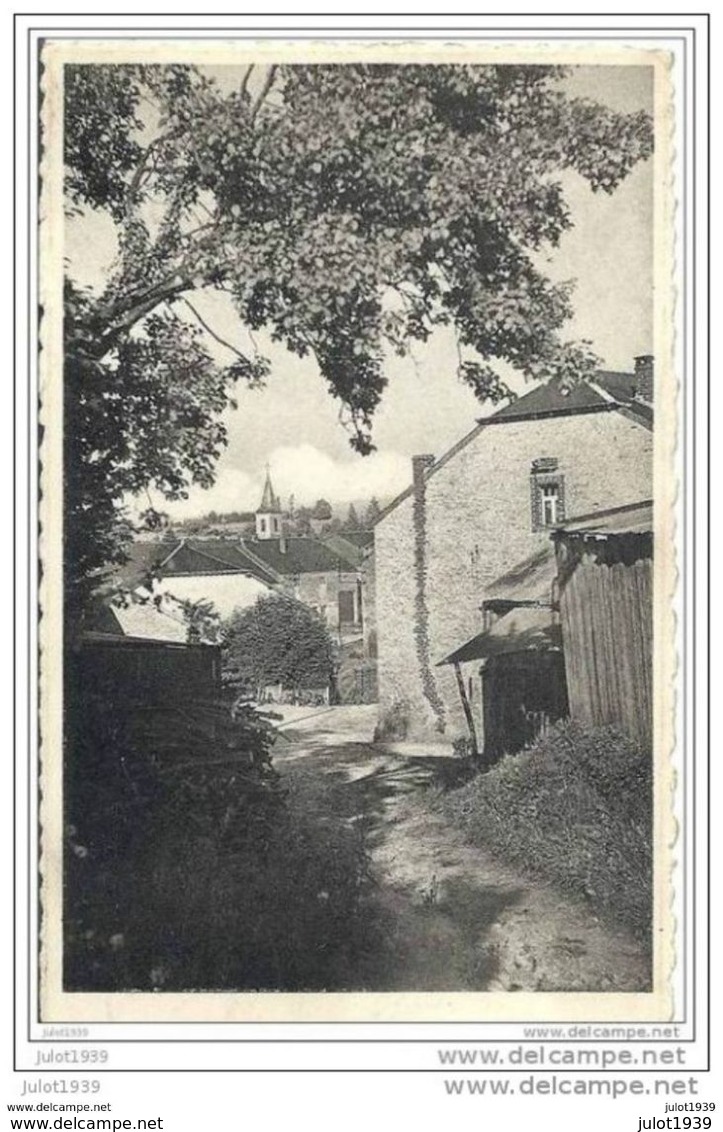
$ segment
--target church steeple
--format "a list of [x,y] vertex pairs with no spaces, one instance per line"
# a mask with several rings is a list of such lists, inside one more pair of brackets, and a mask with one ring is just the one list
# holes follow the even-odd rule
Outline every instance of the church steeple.
[[261,540],[280,538],[282,534],[281,511],[280,502],[274,491],[271,479],[269,465],[266,464],[266,477],[260,506],[256,513],[256,537]]

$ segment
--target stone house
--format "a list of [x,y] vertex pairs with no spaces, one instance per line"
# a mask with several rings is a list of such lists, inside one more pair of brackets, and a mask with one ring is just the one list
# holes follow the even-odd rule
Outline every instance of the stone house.
[[[594,379],[566,391],[554,382],[539,386],[484,420],[439,460],[428,454],[413,458],[412,484],[383,511],[375,527],[375,580],[380,716],[379,734],[403,733],[416,738],[465,736],[468,732],[455,670],[438,664],[485,627],[482,609],[487,589],[504,574],[548,545],[551,531],[564,524],[565,517],[602,511],[652,497],[653,462],[652,357],[637,358],[635,373],[599,372]],[[465,673],[471,703],[482,698],[473,674]]]

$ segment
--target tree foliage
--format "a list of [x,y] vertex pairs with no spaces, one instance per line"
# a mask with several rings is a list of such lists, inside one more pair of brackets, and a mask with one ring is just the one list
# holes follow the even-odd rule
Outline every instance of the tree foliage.
[[[563,68],[547,66],[355,65],[250,67],[229,94],[193,66],[66,66],[65,154],[69,208],[103,210],[116,224],[119,257],[102,295],[80,297],[71,287],[67,325],[69,413],[79,415],[83,428],[69,456],[77,463],[71,507],[82,528],[82,569],[97,567],[118,535],[108,515],[118,517],[122,493],[153,485],[174,499],[193,481],[207,483],[224,436],[217,417],[235,381],[263,382],[269,363],[226,342],[236,361],[220,372],[189,323],[218,339],[191,302],[193,291],[211,287],[228,293],[245,327],[264,330],[298,356],[313,354],[333,396],[340,400],[355,449],[370,452],[372,419],[385,387],[384,350],[404,353],[414,341],[425,342],[439,324],[454,323],[460,345],[460,375],[484,399],[508,395],[493,366],[502,358],[531,379],[558,375],[568,382],[589,371],[595,361],[584,344],[566,343],[561,335],[571,312],[571,286],[552,282],[537,266],[538,252],[555,246],[572,223],[560,176],[573,169],[596,191],[610,192],[652,148],[651,122],[644,113],[624,115],[565,93]],[[104,505],[97,501],[96,447],[108,486]]]
[[224,665],[228,683],[241,685],[249,682],[255,689],[277,682],[292,690],[327,687],[330,683],[334,661],[333,644],[326,625],[313,611],[292,597],[278,594],[258,598],[253,607],[234,613],[224,626]]

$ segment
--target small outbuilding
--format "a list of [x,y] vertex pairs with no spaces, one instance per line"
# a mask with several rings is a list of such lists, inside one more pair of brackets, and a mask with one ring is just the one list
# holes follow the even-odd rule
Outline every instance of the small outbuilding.
[[552,535],[556,553],[560,619],[571,717],[591,726],[616,724],[643,745],[652,745],[653,727],[653,503],[648,500],[566,525]]
[[[553,721],[568,713],[561,635],[555,600],[556,561],[553,546],[548,543],[500,577],[487,588],[481,607],[485,629],[439,662],[454,667],[458,688],[469,729],[473,748],[489,765],[505,753],[513,753],[523,748]],[[474,703],[473,691],[478,689],[479,703]],[[469,665],[474,665],[475,676],[470,675]]]

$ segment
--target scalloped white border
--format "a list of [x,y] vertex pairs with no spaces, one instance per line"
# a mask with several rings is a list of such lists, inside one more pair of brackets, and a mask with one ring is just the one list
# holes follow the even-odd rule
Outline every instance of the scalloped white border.
[[[673,605],[677,582],[674,505],[678,489],[675,474],[678,385],[674,370],[675,318],[673,223],[676,185],[673,147],[673,93],[668,52],[634,48],[611,41],[593,46],[560,46],[547,43],[483,43],[438,42],[298,41],[266,40],[240,42],[185,40],[47,39],[42,52],[42,132],[39,295],[43,310],[39,371],[40,421],[45,433],[41,452],[40,555],[44,570],[40,589],[41,877],[40,1001],[42,1021],[351,1022],[482,1021],[665,1021],[673,1015],[671,976],[675,960],[672,872],[676,825],[673,814],[674,780],[671,759],[675,738],[675,687],[677,667]],[[247,993],[140,994],[70,994],[62,991],[61,968],[62,944],[62,695],[61,613],[62,589],[62,347],[63,176],[62,67],[66,62],[180,62],[242,64],[246,62],[352,62],[362,58],[379,62],[528,62],[654,66],[655,70],[654,240],[654,353],[656,358],[654,632],[656,856],[654,922],[654,990],[637,994],[461,993],[269,994]]]

